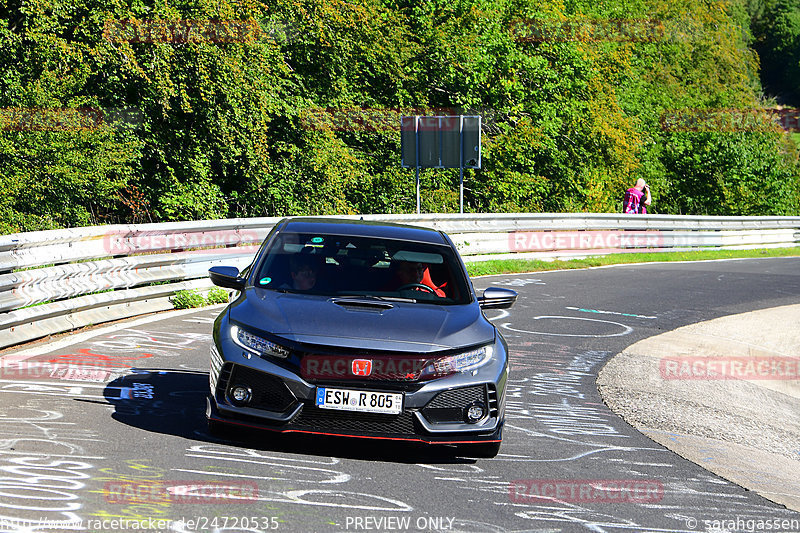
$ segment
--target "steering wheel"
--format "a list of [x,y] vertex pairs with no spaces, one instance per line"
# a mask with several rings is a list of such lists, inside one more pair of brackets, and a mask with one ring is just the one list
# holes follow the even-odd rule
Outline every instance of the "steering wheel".
[[431,294],[435,294],[435,290],[426,285],[419,283],[409,283],[398,287],[397,291],[400,291],[408,289],[420,289]]

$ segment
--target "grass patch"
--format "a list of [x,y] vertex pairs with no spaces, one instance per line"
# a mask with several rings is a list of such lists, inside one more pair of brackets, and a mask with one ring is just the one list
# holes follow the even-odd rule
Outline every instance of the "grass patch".
[[204,295],[195,289],[177,291],[174,296],[170,299],[175,309],[184,309],[201,307],[214,304],[223,303],[227,303],[228,299],[228,292],[223,289],[214,287]]
[[207,305],[220,304],[227,303],[229,299],[229,294],[226,290],[219,287],[212,287],[206,295],[206,301]]
[[800,247],[746,250],[720,250],[673,252],[639,253],[624,253],[567,260],[529,260],[521,259],[493,260],[470,263],[466,264],[470,276],[479,276],[570,269],[578,269],[619,264],[654,262],[689,261],[697,261],[719,259],[776,257],[791,257],[800,256]]
[[194,289],[189,290],[183,290],[177,291],[171,299],[174,309],[183,309],[201,307],[206,305],[206,301],[204,296]]

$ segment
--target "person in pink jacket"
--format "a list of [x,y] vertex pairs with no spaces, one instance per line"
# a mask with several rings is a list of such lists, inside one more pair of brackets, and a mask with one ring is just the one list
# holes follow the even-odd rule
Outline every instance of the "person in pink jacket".
[[640,177],[634,187],[629,188],[625,194],[623,212],[627,214],[647,214],[646,206],[650,206],[652,202],[649,185]]

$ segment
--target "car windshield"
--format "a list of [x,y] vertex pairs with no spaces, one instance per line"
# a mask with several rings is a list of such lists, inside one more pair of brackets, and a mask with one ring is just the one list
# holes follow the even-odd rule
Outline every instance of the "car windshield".
[[255,281],[255,286],[283,292],[304,293],[340,297],[354,297],[430,303],[445,305],[468,303],[471,299],[467,282],[454,251],[448,246],[372,237],[284,233],[277,236],[265,251]]

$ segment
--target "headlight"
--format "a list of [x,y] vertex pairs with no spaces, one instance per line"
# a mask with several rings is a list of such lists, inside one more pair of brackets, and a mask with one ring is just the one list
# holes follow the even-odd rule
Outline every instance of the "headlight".
[[289,350],[281,346],[242,329],[235,325],[231,325],[231,336],[234,342],[243,348],[260,356],[269,356],[283,359],[287,358],[289,354]]
[[493,353],[493,346],[489,345],[480,348],[459,354],[444,357],[433,360],[429,365],[424,368],[419,379],[434,377],[439,377],[450,374],[472,370],[480,367],[486,364],[491,360]]

